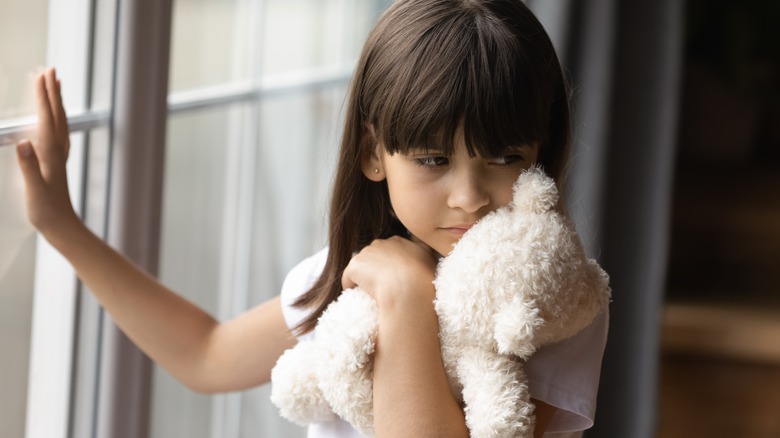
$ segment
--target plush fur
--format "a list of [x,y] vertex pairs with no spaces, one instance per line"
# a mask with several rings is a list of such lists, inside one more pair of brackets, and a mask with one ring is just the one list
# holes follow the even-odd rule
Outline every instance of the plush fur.
[[[513,202],[485,217],[463,236],[448,256],[441,259],[437,270],[435,307],[439,318],[442,355],[451,388],[464,404],[467,424],[473,437],[533,437],[534,415],[523,364],[540,346],[570,337],[589,324],[608,304],[610,293],[607,274],[594,261],[586,257],[573,227],[556,209],[558,195],[554,182],[539,169],[533,168],[520,175],[515,185]],[[280,410],[282,416],[300,424],[332,420],[336,414],[351,424],[364,435],[373,437],[372,382],[372,361],[378,324],[378,312],[375,301],[358,288],[345,291],[320,317],[314,340],[302,341],[282,355],[272,373],[272,401]]]

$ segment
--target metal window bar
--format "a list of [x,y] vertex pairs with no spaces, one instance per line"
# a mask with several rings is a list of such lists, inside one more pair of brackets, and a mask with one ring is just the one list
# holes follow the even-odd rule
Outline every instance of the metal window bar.
[[[6,146],[14,143],[21,139],[29,136],[34,133],[35,127],[37,120],[36,116],[24,118],[0,121],[0,145]],[[100,127],[109,125],[110,113],[107,109],[102,111],[91,111],[69,116],[68,121],[71,132],[88,131]]]
[[[249,83],[227,84],[175,93],[168,97],[168,113],[174,114],[212,107],[263,99],[269,97],[332,87],[346,83],[350,80],[353,66],[341,67],[305,71],[270,77],[262,80],[256,85]],[[0,121],[0,147],[10,145],[33,133],[37,122],[35,117],[22,118]],[[67,117],[71,132],[87,131],[109,125],[112,114],[107,110],[85,112]]]

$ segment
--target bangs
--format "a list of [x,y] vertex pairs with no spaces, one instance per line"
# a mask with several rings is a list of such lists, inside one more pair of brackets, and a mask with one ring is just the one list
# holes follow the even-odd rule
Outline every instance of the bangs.
[[542,148],[547,142],[555,87],[560,85],[561,78],[540,68],[538,64],[553,64],[550,59],[539,59],[530,44],[525,44],[516,28],[520,23],[497,19],[480,9],[450,10],[431,8],[428,13],[419,17],[415,24],[377,41],[375,45],[377,51],[395,50],[396,56],[391,60],[381,60],[376,56],[373,69],[365,71],[369,83],[375,84],[375,89],[365,90],[361,106],[374,128],[377,139],[383,143],[388,153],[406,153],[412,148],[440,151],[451,156],[458,136],[462,134],[469,156],[499,157],[509,148],[536,143]]

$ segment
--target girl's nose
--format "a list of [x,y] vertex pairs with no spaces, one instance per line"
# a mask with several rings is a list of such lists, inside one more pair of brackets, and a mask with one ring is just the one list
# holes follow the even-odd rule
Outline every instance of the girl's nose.
[[489,204],[490,198],[486,178],[478,172],[473,171],[466,171],[454,176],[448,199],[448,207],[460,209],[468,213],[472,213],[476,212],[483,207]]

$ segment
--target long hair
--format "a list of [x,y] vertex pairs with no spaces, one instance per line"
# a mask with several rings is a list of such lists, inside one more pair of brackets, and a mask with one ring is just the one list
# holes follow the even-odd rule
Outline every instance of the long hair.
[[386,182],[374,182],[363,176],[361,158],[380,142],[390,154],[405,153],[411,148],[433,148],[449,155],[453,152],[455,136],[462,134],[470,156],[495,157],[502,155],[509,147],[537,143],[538,163],[561,185],[570,139],[568,88],[552,44],[539,21],[520,0],[400,0],[392,5],[379,19],[366,41],[351,83],[330,208],[329,227],[329,251],[323,272],[311,289],[296,301],[295,306],[314,308],[295,330],[299,333],[311,332],[324,309],[341,294],[341,275],[354,254],[376,239],[405,234],[405,229],[392,212]]

